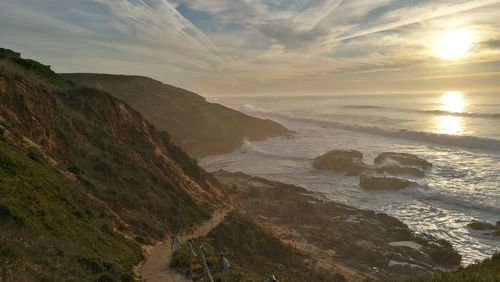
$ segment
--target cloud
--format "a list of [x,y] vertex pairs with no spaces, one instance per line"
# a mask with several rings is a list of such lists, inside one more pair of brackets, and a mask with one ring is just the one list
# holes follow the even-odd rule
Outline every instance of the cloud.
[[493,49],[500,49],[500,40],[497,40],[491,39],[486,41],[485,41],[478,45],[488,48]]
[[9,47],[38,56],[62,71],[132,72],[155,77],[164,81],[204,92],[238,92],[244,89],[287,89],[292,81],[304,81],[304,86],[315,80],[325,80],[320,84],[311,84],[311,87],[327,87],[328,81],[355,76],[362,80],[387,79],[381,75],[393,71],[406,72],[409,78],[416,69],[432,69],[443,63],[434,57],[432,45],[443,31],[466,26],[475,34],[477,45],[465,61],[491,61],[497,55],[500,24],[497,20],[500,0],[358,0],[354,1],[332,0],[69,0],[1,0],[0,5],[0,40]]

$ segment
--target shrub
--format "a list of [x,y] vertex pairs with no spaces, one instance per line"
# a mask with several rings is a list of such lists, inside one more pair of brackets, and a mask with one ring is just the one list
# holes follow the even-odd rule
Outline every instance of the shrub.
[[17,170],[17,167],[15,163],[8,157],[0,152],[0,174],[3,173],[7,174],[8,175],[15,175]]
[[3,204],[0,204],[0,220],[5,220],[18,225],[23,225],[25,224],[25,220],[14,212],[7,206]]
[[42,154],[41,153],[38,149],[34,148],[29,148],[27,154],[28,158],[36,162],[40,163],[43,158]]

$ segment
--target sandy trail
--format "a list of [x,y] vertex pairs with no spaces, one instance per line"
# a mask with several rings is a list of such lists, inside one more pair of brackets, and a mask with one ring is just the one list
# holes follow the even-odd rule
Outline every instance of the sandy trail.
[[[165,281],[174,282],[185,282],[193,281],[169,268],[172,258],[172,251],[170,242],[170,238],[153,247],[153,248],[148,251],[146,261],[140,266],[139,271],[140,276],[146,281],[155,282]],[[192,238],[206,235],[223,221],[229,210],[225,210],[214,214],[211,219],[193,228],[190,234],[187,234],[179,238],[183,243]]]

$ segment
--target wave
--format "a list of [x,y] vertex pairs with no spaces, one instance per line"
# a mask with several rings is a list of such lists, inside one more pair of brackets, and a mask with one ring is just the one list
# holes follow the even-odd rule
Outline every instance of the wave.
[[349,130],[358,131],[366,133],[384,136],[400,138],[408,140],[455,146],[479,149],[484,149],[496,151],[500,151],[500,140],[488,138],[477,137],[473,136],[453,135],[432,133],[417,131],[413,131],[405,129],[388,129],[377,127],[355,125],[351,125],[332,121],[327,123],[331,126],[342,129]]
[[468,117],[491,118],[500,118],[500,113],[489,113],[467,112],[456,112],[440,110],[419,110],[403,108],[391,107],[382,106],[364,105],[349,105],[345,106],[340,106],[344,108],[359,109],[385,109],[394,111],[414,113],[428,114],[441,115],[455,116]]
[[469,210],[472,209],[486,212],[490,214],[496,214],[500,213],[500,208],[494,203],[489,203],[476,199],[468,198],[464,195],[458,196],[453,195],[449,195],[445,192],[441,192],[435,188],[424,188],[420,189],[408,190],[406,192],[415,198],[416,197],[422,200],[425,202],[430,201],[434,201],[442,203],[442,204],[454,206]]
[[243,153],[252,153],[268,157],[284,159],[293,160],[308,160],[307,158],[297,157],[293,156],[279,155],[266,150],[256,144],[261,142],[262,141],[253,142],[245,138],[243,141],[243,143],[238,150]]
[[[496,151],[500,151],[500,140],[491,138],[462,135],[455,135],[443,134],[419,131],[414,131],[406,129],[383,128],[375,126],[366,126],[353,124],[349,124],[340,122],[314,118],[303,118],[290,114],[272,112],[256,108],[252,106],[251,112],[265,114],[267,118],[275,116],[298,121],[315,123],[325,127],[332,127],[340,129],[354,131],[376,135],[403,139],[407,140],[438,144],[476,149]],[[362,106],[353,106],[356,107],[378,107],[376,106],[360,105]],[[454,113],[457,114],[466,114],[464,113]],[[484,116],[488,114],[480,114]],[[490,114],[494,116],[498,114]]]
[[324,127],[330,127],[376,135],[415,141],[453,146],[496,151],[500,151],[500,140],[496,139],[481,137],[461,135],[454,135],[442,134],[418,131],[413,131],[405,129],[391,129],[372,126],[367,126],[342,123],[343,122],[332,121],[310,118],[301,118],[287,114],[277,113],[272,113],[273,116],[280,116],[284,118],[298,121],[314,123]]

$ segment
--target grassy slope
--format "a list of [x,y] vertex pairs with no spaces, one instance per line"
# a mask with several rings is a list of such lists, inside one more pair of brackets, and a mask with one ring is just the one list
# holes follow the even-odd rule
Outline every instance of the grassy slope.
[[478,263],[469,266],[456,272],[444,272],[436,273],[430,276],[419,279],[408,280],[414,282],[453,282],[457,281],[464,282],[493,282],[500,281],[500,253],[497,253],[490,258]]
[[[196,251],[202,243],[206,250],[208,264],[214,277],[218,277],[217,262],[221,251],[229,258],[231,266],[229,281],[263,281],[272,274],[276,275],[281,281],[342,281],[342,277],[327,277],[315,272],[303,262],[304,257],[287,246],[283,245],[280,241],[253,223],[234,212],[226,218],[224,222],[211,232],[208,236],[195,240],[194,245]],[[189,254],[187,245],[183,245],[180,252],[180,260],[173,262],[173,266],[183,273],[189,273]],[[199,276],[201,266],[196,263],[195,270]]]
[[5,281],[22,280],[44,280],[49,281],[95,279],[104,276],[125,280],[129,279],[131,266],[139,261],[142,255],[138,244],[126,239],[112,229],[107,220],[109,216],[105,210],[88,199],[85,189],[76,182],[62,177],[60,173],[50,166],[35,149],[22,151],[0,140],[0,223],[0,277],[8,278]]
[[[179,177],[179,167],[204,189],[211,190],[205,178],[205,173],[198,168],[195,163],[168,141],[164,134],[157,133],[152,126],[146,123],[139,114],[107,94],[96,90],[78,87],[70,84],[34,61],[19,59],[5,62],[1,74],[8,83],[8,91],[1,96],[0,115],[10,122],[8,130],[16,134],[25,136],[41,146],[49,155],[58,160],[63,167],[76,175],[92,194],[109,204],[130,226],[134,232],[145,237],[159,238],[166,229],[177,229],[186,224],[192,224],[207,218],[207,210],[199,208],[182,188],[190,183]],[[156,148],[171,157],[175,164],[167,163],[155,153]]]
[[[142,257],[138,244],[162,238],[166,231],[178,230],[207,218],[212,205],[218,205],[216,182],[182,151],[170,142],[168,134],[158,132],[134,110],[103,92],[74,85],[55,74],[47,67],[35,61],[0,57],[0,132],[2,136],[0,166],[0,268],[6,276],[16,275],[31,280],[59,281],[64,279],[91,280],[103,274],[118,279],[129,276],[132,265]],[[134,240],[126,240],[120,233],[126,234]],[[34,161],[28,155],[39,161]]]

